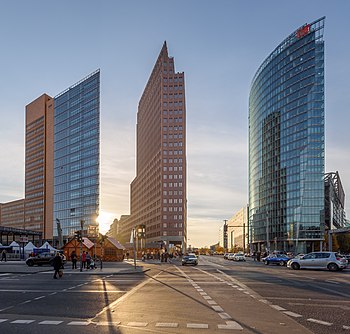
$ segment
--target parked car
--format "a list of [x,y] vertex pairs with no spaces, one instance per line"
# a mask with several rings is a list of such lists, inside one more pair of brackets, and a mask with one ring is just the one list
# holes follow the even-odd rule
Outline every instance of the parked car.
[[[48,252],[47,253],[43,253],[33,256],[29,257],[26,261],[26,263],[28,266],[32,266],[37,265],[39,266],[48,264],[52,266],[53,264],[53,260],[55,256],[55,254]],[[66,258],[64,254],[61,254],[61,256],[64,264],[66,262]]]
[[350,265],[350,254],[345,254],[347,255],[341,255],[347,260],[347,264]]
[[228,253],[227,259],[229,260],[233,260],[234,254],[235,253]]
[[233,255],[232,260],[235,261],[246,261],[245,257],[243,253],[236,253],[234,254]]
[[183,256],[182,260],[182,264],[183,266],[189,264],[193,265],[197,265],[198,264],[198,260],[197,256],[190,254],[192,255],[187,255]]
[[262,258],[262,262],[263,261],[265,265],[273,264],[283,266],[287,265],[287,263],[290,259],[291,258],[284,254],[279,253],[281,254],[272,254],[264,258]]
[[306,269],[327,269],[333,271],[341,270],[347,267],[347,260],[343,257],[341,257],[338,253],[334,252],[313,252],[307,254],[303,256],[297,257],[288,261],[286,267],[291,268],[296,270],[305,268]]
[[224,259],[228,259],[228,257],[229,253],[225,253],[224,255]]

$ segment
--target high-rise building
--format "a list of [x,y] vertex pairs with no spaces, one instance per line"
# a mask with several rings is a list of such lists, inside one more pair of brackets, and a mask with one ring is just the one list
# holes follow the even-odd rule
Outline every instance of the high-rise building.
[[325,179],[324,183],[325,189],[325,224],[326,228],[331,230],[345,227],[346,221],[346,216],[344,208],[345,202],[345,194],[338,171],[334,172],[330,172],[325,174]]
[[157,248],[162,246],[168,248],[174,245],[184,250],[186,246],[186,233],[187,229],[186,210],[186,118],[184,73],[175,72],[174,59],[168,56],[168,51],[165,41],[139,103],[137,117],[136,176],[131,185],[130,216],[122,229],[130,238],[130,229],[137,227],[145,228],[145,246]]
[[54,98],[54,208],[52,218],[52,224],[54,228],[54,236],[58,236],[56,222],[58,218],[62,231],[62,235],[66,237],[73,236],[74,232],[81,229],[81,221],[85,222],[83,229],[87,230],[90,225],[97,226],[96,219],[99,213],[99,189],[100,179],[99,175],[100,151],[100,71],[98,70],[66,90]]
[[296,252],[306,252],[319,248],[324,238],[324,80],[324,45],[323,34],[325,17],[299,28],[282,41],[260,66],[253,79],[249,99],[249,207],[250,241],[256,250],[286,250]]
[[26,106],[26,131],[25,154],[25,196],[24,221],[23,228],[35,231],[42,231],[44,239],[52,239],[53,228],[52,225],[53,203],[53,119],[53,110],[54,104],[53,99],[49,96],[44,94]]

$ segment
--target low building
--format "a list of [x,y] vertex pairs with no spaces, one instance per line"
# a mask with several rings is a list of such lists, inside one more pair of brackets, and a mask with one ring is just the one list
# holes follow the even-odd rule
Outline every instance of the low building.
[[[115,261],[119,262],[123,261],[125,248],[117,241],[111,237],[107,237],[101,242],[95,243],[89,239],[83,236],[82,251],[88,252],[94,259],[95,254],[98,259],[102,257],[103,261],[111,262]],[[71,239],[63,248],[64,253],[69,261],[71,256],[74,250],[80,260],[80,242],[75,239]]]

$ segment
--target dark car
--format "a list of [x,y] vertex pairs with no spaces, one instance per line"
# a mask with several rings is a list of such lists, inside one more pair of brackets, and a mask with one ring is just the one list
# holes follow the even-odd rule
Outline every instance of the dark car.
[[198,258],[194,255],[186,255],[184,256],[183,256],[182,260],[182,264],[183,266],[188,264],[193,265],[197,265],[198,263]]
[[[42,253],[35,256],[32,256],[27,259],[25,263],[29,266],[39,265],[38,266],[44,265],[48,265],[47,264],[52,266],[53,264],[53,260],[55,256],[55,254],[49,253]],[[61,257],[62,256],[63,263],[67,262],[66,261],[66,259],[64,255],[62,253]]]
[[272,254],[262,259],[265,265],[274,264],[276,265],[285,266],[290,259],[287,255],[283,254]]

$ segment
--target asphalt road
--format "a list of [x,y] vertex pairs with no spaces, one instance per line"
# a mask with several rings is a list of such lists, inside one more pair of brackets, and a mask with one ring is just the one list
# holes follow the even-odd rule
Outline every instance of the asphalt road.
[[301,324],[317,334],[330,333],[334,334],[339,333],[350,333],[350,268],[339,272],[331,272],[327,270],[301,270],[295,271],[284,267],[271,265],[267,266],[260,262],[254,262],[250,260],[246,262],[232,262],[216,256],[214,257],[203,257],[202,262],[212,264],[227,275],[236,279],[245,286],[259,295],[262,302],[272,305],[276,309],[288,314]]
[[280,266],[268,266],[250,261],[242,263],[225,260],[221,257],[201,256],[197,267],[181,266],[178,261],[169,264],[156,262],[138,263],[149,271],[132,274],[97,274],[66,273],[62,279],[56,280],[52,279],[52,271],[14,274],[0,273],[0,333],[42,333],[48,331],[52,334],[59,333],[120,333],[127,334],[150,333],[217,333],[230,332],[278,334],[337,333],[350,333],[350,270],[333,273],[326,271],[294,271]]

